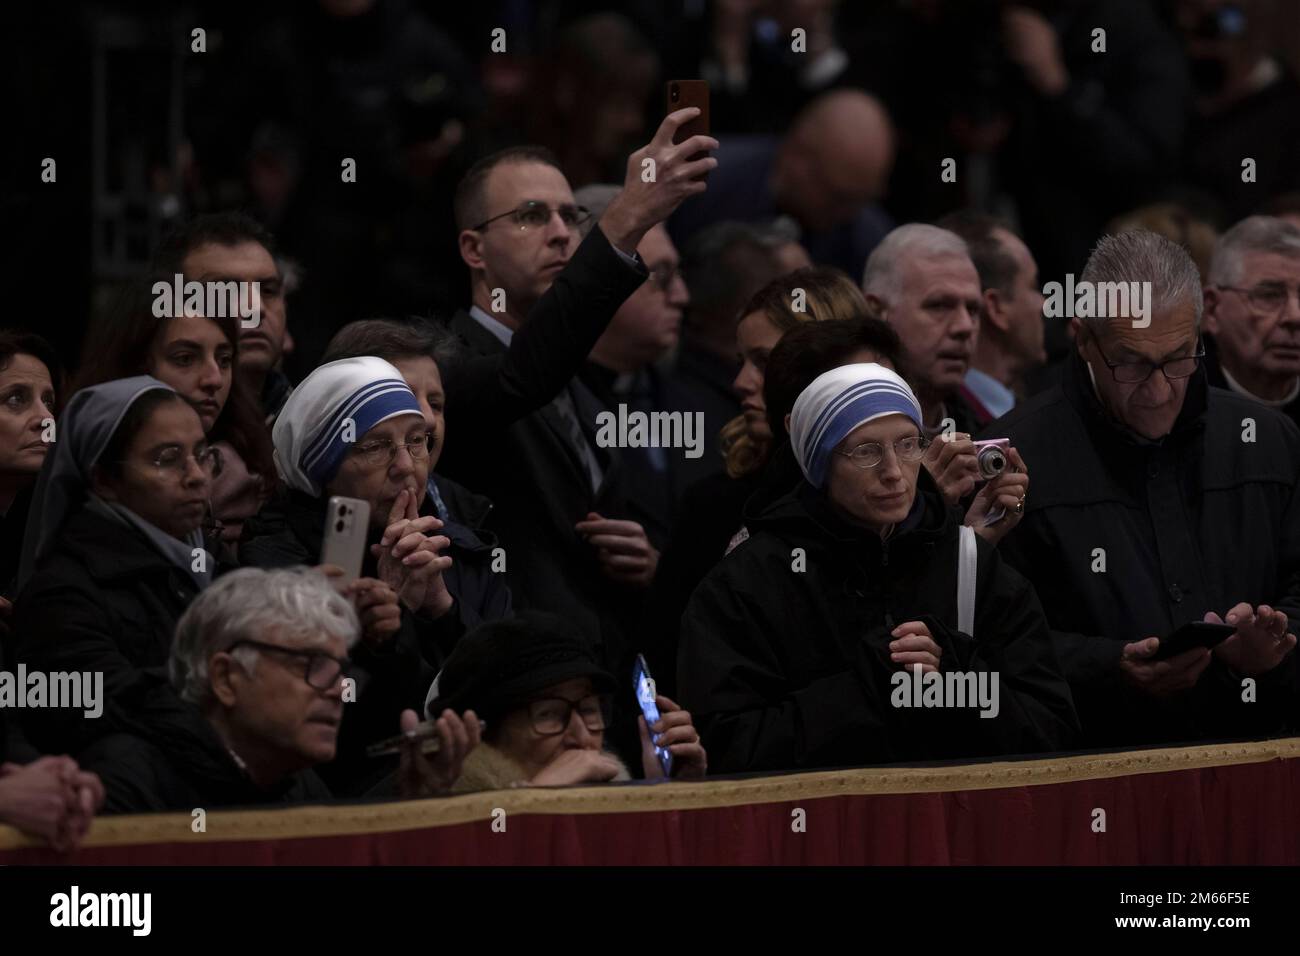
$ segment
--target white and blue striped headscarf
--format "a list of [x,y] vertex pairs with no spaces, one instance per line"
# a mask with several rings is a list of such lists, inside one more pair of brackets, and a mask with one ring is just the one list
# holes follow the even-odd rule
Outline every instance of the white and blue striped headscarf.
[[807,480],[818,489],[824,488],[828,473],[830,457],[838,445],[856,428],[875,419],[894,414],[902,414],[914,421],[919,430],[922,426],[922,414],[919,403],[907,383],[893,371],[874,363],[858,363],[835,368],[819,376],[801,392],[793,407],[790,428],[793,451]]
[[337,360],[318,367],[294,389],[279,414],[272,431],[277,473],[291,487],[319,497],[325,485],[333,479],[350,448],[375,426],[394,417],[411,414],[423,416],[417,400],[396,368],[383,359],[367,356]]

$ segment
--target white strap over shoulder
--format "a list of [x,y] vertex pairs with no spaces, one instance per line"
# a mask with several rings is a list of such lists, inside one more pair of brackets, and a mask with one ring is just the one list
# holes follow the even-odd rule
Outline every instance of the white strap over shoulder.
[[964,525],[960,528],[958,566],[957,604],[958,612],[958,630],[969,636],[974,637],[974,626],[977,577],[977,553],[976,534],[973,528]]

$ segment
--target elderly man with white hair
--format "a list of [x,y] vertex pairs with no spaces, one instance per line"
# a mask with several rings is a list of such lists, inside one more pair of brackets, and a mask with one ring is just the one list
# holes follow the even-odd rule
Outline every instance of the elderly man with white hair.
[[1284,219],[1267,216],[1253,216],[1239,222],[1219,237],[1212,254],[1205,291],[1205,330],[1211,338],[1207,339],[1207,372],[1210,383],[1276,409],[1300,424],[1300,227]]
[[[960,394],[975,353],[983,302],[983,289],[966,242],[953,232],[927,224],[909,223],[892,230],[868,258],[862,281],[865,296],[880,309],[885,320],[898,332],[902,347],[902,370],[915,391],[923,412],[923,432],[929,437],[942,439],[932,443],[924,463],[950,505],[972,494],[979,480],[979,467],[970,434],[978,428],[978,415]],[[1017,455],[1011,455],[1014,468],[1025,470]]]
[[[320,572],[303,568],[268,571],[249,568],[227,574],[194,601],[179,622],[168,669],[171,682],[142,682],[132,689],[137,698],[119,732],[101,739],[82,758],[99,773],[107,791],[106,812],[136,812],[328,800],[332,793],[311,769],[332,761],[343,715],[350,650],[361,632],[357,613]],[[435,724],[441,746],[432,764],[420,756],[415,739],[403,751],[399,788],[406,796],[447,790],[459,774],[461,761],[479,740],[479,724],[471,711],[463,720],[449,711]],[[412,730],[417,716],[403,713],[399,729]]]
[[[1103,310],[1106,314],[1072,320],[1076,340],[1059,385],[1021,405],[990,427],[1016,442],[1035,475],[1022,522],[1000,544],[1009,561],[1032,581],[1043,601],[1089,744],[1100,746],[1271,734],[1295,725],[1295,647],[1300,611],[1300,432],[1286,416],[1237,394],[1208,386],[1201,362],[1202,286],[1196,266],[1180,245],[1148,231],[1135,230],[1102,238],[1085,266],[1080,287],[1098,289],[1102,283],[1134,283],[1145,306]],[[1204,634],[1171,655],[1170,634],[1198,621],[1231,625],[1228,636]]]

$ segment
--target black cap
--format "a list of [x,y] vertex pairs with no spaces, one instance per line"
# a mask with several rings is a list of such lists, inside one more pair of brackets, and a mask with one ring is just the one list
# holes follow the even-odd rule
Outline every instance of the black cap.
[[497,718],[546,688],[573,678],[589,677],[596,692],[616,692],[618,681],[598,664],[584,641],[573,634],[560,617],[530,610],[517,616],[480,625],[461,638],[438,677],[438,696],[427,710],[434,717],[448,707],[459,714],[471,709],[484,720]]

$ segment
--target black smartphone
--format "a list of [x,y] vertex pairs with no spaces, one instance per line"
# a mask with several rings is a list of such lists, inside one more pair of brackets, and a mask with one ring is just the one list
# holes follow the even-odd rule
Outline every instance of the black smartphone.
[[[660,720],[660,714],[656,701],[657,692],[654,682],[651,677],[643,655],[638,654],[635,661],[633,677],[635,694],[648,728]],[[665,748],[655,746],[655,752],[666,777],[670,777],[672,770],[672,753]],[[650,732],[653,740],[653,731]]]
[[1190,622],[1160,640],[1157,651],[1151,660],[1164,660],[1195,648],[1213,648],[1235,632],[1236,628],[1232,625],[1203,622]]
[[[678,129],[673,138],[674,144],[678,144],[696,135],[710,135],[709,85],[705,80],[672,80],[666,84],[666,114],[690,107],[700,108],[700,115],[684,124]],[[708,156],[707,151],[691,155],[691,161]],[[709,174],[705,173],[696,178],[700,181],[706,181]]]

